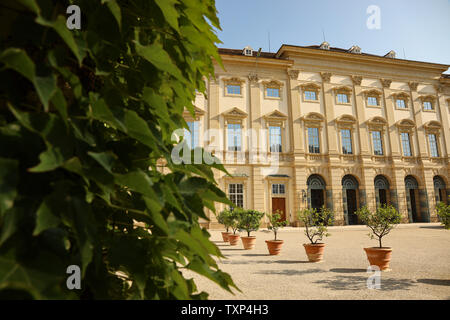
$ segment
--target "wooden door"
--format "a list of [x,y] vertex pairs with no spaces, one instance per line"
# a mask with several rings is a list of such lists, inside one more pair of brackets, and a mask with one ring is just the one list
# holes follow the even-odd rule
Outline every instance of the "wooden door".
[[281,219],[279,220],[283,221],[286,220],[286,213],[285,202],[285,198],[272,198],[272,212],[275,213],[279,210],[279,214],[281,215]]

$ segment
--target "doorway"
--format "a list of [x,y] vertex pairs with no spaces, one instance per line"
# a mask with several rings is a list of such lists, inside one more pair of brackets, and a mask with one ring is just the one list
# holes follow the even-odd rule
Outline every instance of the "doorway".
[[349,225],[355,225],[359,224],[357,215],[354,213],[357,211],[357,207],[356,190],[354,189],[347,189],[346,191],[347,201],[348,219]]
[[285,198],[272,198],[272,212],[275,213],[278,211],[281,216],[280,221],[285,221],[286,219],[286,203]]
[[311,208],[316,209],[317,211],[321,211],[320,210],[324,204],[324,194],[323,190],[319,189],[312,189],[311,192]]
[[360,224],[357,216],[355,213],[358,209],[358,200],[359,186],[358,182],[354,176],[350,175],[346,175],[342,178],[343,196],[343,203],[344,215],[347,225],[353,225]]
[[409,218],[410,222],[414,223],[415,222],[421,222],[422,216],[420,209],[418,207],[418,203],[419,195],[418,191],[419,187],[417,180],[412,176],[410,175],[406,177],[405,178],[405,186],[407,197],[408,206],[409,214]]
[[416,200],[415,193],[415,189],[409,189],[410,203],[412,219],[413,221],[411,222],[419,222],[419,220],[417,214]]

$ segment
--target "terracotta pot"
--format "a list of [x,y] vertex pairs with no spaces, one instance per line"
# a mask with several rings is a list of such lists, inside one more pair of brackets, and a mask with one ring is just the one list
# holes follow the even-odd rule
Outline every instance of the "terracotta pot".
[[303,244],[304,247],[307,255],[310,262],[318,262],[322,261],[325,245],[324,243],[319,243],[313,244],[309,243],[307,244]]
[[270,255],[277,255],[280,253],[282,245],[285,242],[282,240],[266,240],[267,245],[269,252]]
[[365,251],[367,255],[370,265],[374,265],[378,266],[381,270],[388,270],[389,268],[389,263],[391,258],[392,248],[388,247],[381,247],[383,248],[376,247],[372,247],[370,248],[364,248]]
[[251,236],[247,237],[241,237],[242,243],[243,243],[244,249],[249,250],[254,248],[255,247],[256,237],[254,236]]
[[228,242],[229,241],[228,237],[230,233],[231,232],[222,232],[222,237],[224,242]]
[[238,244],[239,239],[240,235],[232,234],[231,233],[228,235],[228,239],[231,246],[234,246]]

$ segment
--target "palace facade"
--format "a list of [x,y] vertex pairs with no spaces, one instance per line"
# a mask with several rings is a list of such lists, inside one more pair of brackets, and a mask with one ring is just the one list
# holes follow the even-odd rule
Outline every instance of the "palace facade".
[[[249,47],[242,49],[219,49],[224,68],[216,64],[215,79],[207,80],[207,98],[198,93],[195,103],[197,112],[195,118],[185,113],[190,129],[192,147],[201,146],[213,151],[214,155],[222,160],[230,175],[216,170],[216,180],[221,188],[237,206],[267,212],[279,211],[294,226],[298,225],[296,211],[308,207],[320,208],[323,204],[335,212],[335,225],[350,225],[359,223],[354,211],[365,204],[372,210],[384,203],[391,204],[399,210],[405,223],[438,221],[435,206],[438,201],[447,202],[450,194],[449,167],[450,139],[450,76],[443,74],[449,65],[397,59],[393,50],[384,56],[363,53],[357,45],[348,49],[332,48],[325,42],[318,46],[306,46],[282,45],[276,53],[258,52]],[[208,212],[211,221],[203,223],[210,228],[220,227],[213,213]],[[223,204],[217,204],[218,213],[225,208]]]

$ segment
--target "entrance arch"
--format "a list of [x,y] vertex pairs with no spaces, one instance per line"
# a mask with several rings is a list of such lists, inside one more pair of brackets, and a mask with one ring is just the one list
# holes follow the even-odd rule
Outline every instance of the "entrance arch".
[[375,191],[376,201],[377,208],[383,205],[383,204],[388,205],[390,202],[390,187],[389,182],[385,176],[381,175],[377,175],[374,180]]
[[326,185],[324,180],[320,175],[314,174],[309,176],[307,180],[308,194],[308,205],[310,208],[314,208],[319,211],[321,207],[325,204],[325,193]]
[[448,200],[446,186],[445,182],[442,177],[438,176],[435,176],[433,179],[435,194],[436,203],[441,202],[448,204]]
[[343,201],[344,217],[347,225],[354,225],[359,224],[358,218],[355,213],[358,208],[358,191],[359,185],[357,180],[354,176],[350,175],[346,175],[342,178],[343,196]]
[[409,175],[405,177],[406,199],[407,201],[409,218],[410,222],[421,222],[420,206],[418,188],[419,186],[417,180],[413,176]]

